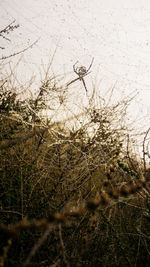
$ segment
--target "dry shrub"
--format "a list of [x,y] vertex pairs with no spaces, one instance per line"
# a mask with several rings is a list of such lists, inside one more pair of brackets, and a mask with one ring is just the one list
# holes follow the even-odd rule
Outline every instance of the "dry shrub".
[[[17,99],[16,95],[6,88],[6,83],[1,85],[0,103],[1,107],[0,156],[1,163],[0,170],[1,176],[0,180],[1,248],[0,266],[17,266],[142,266],[149,266],[149,234],[148,230],[149,224],[149,175],[144,176],[142,165],[126,148],[126,138],[129,132],[124,122],[124,118],[130,99],[125,100],[114,105],[108,105],[94,106],[94,97],[89,98],[89,106],[83,109],[80,116],[75,115],[70,119],[54,122],[56,107],[48,120],[41,117],[41,110],[52,103],[48,102],[49,93],[56,104],[61,92],[48,81],[43,83],[36,98],[25,101]],[[66,105],[67,97],[61,103],[62,107]]]

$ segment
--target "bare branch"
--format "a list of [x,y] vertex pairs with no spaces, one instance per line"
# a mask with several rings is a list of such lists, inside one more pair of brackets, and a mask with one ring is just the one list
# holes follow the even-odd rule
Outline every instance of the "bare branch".
[[24,49],[12,54],[8,56],[2,56],[0,59],[1,60],[3,60],[13,57],[22,53],[33,47],[33,45],[35,45],[38,41],[39,39],[34,42],[29,46]]
[[[10,32],[11,31],[12,31],[20,26],[18,25],[20,24],[14,25],[11,24],[15,23],[15,20],[12,22],[3,29],[0,31],[0,37],[1,37],[6,40],[10,42],[10,39],[3,34],[9,34]],[[0,47],[1,49],[5,49],[2,47]]]

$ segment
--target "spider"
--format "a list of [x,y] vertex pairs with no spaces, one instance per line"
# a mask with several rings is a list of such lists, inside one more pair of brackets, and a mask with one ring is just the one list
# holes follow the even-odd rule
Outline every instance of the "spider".
[[89,67],[88,68],[87,70],[85,66],[76,67],[78,66],[76,66],[78,62],[78,61],[73,65],[73,69],[74,71],[78,76],[79,77],[75,79],[68,83],[67,86],[71,85],[73,83],[78,80],[82,81],[83,84],[86,92],[87,94],[87,89],[84,79],[84,75],[85,77],[88,73],[89,75],[89,70],[91,69],[93,62],[94,58],[93,58]]
[[78,63],[78,61],[73,65],[73,69],[74,71],[79,77],[80,78],[82,79],[84,76],[88,74],[90,69],[92,66],[94,58],[93,58],[90,65],[88,69],[87,70],[85,66],[76,67],[77,63]]

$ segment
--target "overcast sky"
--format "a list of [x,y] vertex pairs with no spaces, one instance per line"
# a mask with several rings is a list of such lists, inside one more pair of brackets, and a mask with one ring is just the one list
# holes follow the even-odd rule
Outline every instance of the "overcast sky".
[[139,93],[137,101],[140,112],[145,112],[148,122],[150,122],[150,67],[150,0],[92,0],[4,0],[0,0],[0,22],[1,28],[14,20],[21,26],[12,33],[12,43],[5,43],[6,50],[0,51],[3,55],[7,55],[8,51],[14,52],[26,47],[38,39],[37,44],[30,50],[25,53],[23,59],[22,76],[26,77],[27,73],[34,72],[42,63],[41,58],[46,65],[57,46],[57,50],[54,62],[54,67],[56,72],[61,74],[70,72],[74,63],[79,60],[82,65],[88,66],[94,56],[94,62],[92,67],[91,78],[97,77],[101,82],[101,86],[106,88],[115,84],[125,95],[136,90]]

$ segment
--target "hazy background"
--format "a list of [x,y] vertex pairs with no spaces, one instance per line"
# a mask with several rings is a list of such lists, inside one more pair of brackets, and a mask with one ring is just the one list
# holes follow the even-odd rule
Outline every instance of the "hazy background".
[[[19,67],[18,76],[22,81],[26,81],[33,75],[39,75],[39,69],[46,67],[57,47],[57,50],[53,62],[53,70],[55,74],[65,74],[69,79],[74,76],[72,69],[73,65],[78,59],[82,65],[88,66],[94,56],[94,62],[92,67],[92,71],[88,78],[88,87],[90,93],[90,81],[97,84],[97,89],[105,96],[105,90],[115,85],[116,89],[115,93],[115,97],[129,95],[133,92],[137,92],[137,96],[132,105],[131,114],[145,119],[140,120],[140,127],[149,126],[150,118],[150,18],[150,2],[147,0],[102,0],[62,0],[25,0],[0,0],[0,23],[1,29],[14,20],[21,26],[10,34],[11,43],[1,39],[1,45],[5,45],[5,50],[0,51],[3,56],[16,52],[39,40],[34,46],[23,54]],[[80,96],[85,93],[83,89]],[[12,57],[11,61],[15,60]]]

